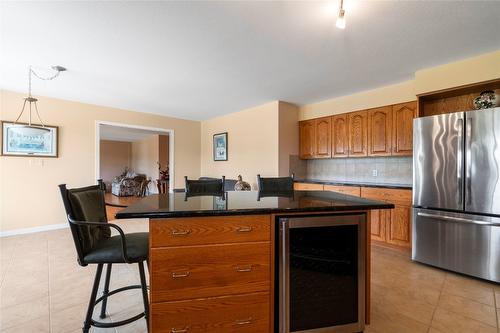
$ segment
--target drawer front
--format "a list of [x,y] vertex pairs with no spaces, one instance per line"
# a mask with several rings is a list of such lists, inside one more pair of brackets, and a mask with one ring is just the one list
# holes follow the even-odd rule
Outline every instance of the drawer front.
[[173,302],[155,303],[151,305],[152,312],[151,317],[151,328],[154,333],[194,333],[201,332],[205,333],[209,332],[218,333],[234,332],[257,333],[265,333],[270,332],[270,316],[269,293],[255,293],[253,294],[240,295],[196,300],[192,300]]
[[294,183],[294,189],[297,190],[301,190],[306,191],[304,190],[318,191],[322,191],[323,189],[323,184],[305,183]]
[[270,242],[255,242],[257,243],[233,244],[225,244],[205,246],[174,247],[170,248],[151,249],[150,254],[151,276],[151,302],[158,302],[219,296],[262,291],[268,291],[270,287]]
[[397,189],[379,188],[361,187],[361,197],[375,200],[379,200],[402,205],[411,206],[412,200],[412,191],[404,189]]
[[270,241],[270,215],[248,215],[246,216],[229,216],[186,218],[158,219],[152,219],[150,222],[151,247],[159,247],[228,243],[262,241]]
[[324,185],[324,190],[326,191],[330,191],[339,192],[344,194],[351,195],[359,197],[361,193],[361,188],[358,186],[347,186],[329,185]]

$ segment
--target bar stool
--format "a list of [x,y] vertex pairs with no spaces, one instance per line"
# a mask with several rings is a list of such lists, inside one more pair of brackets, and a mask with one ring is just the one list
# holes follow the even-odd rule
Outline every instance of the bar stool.
[[[82,332],[87,333],[92,326],[102,328],[110,328],[125,325],[144,317],[148,325],[149,313],[149,304],[146,279],[143,262],[148,260],[148,232],[125,234],[119,226],[108,222],[106,215],[104,190],[102,186],[97,185],[80,188],[67,189],[66,184],[61,184],[59,187],[76,249],[78,262],[82,267],[91,264],[98,264]],[[102,303],[100,315],[101,320],[106,317],[107,298],[122,291],[141,288],[144,307],[144,312],[127,319],[118,322],[108,323],[97,321],[92,318],[94,308],[98,303]],[[141,284],[128,286],[109,291],[112,264],[138,264]],[[104,264],[107,264],[103,295],[97,299],[97,294]],[[119,233],[115,236],[111,236],[111,227]]]

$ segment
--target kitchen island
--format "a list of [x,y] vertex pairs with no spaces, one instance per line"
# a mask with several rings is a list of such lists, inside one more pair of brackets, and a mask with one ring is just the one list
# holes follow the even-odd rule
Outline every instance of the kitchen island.
[[277,252],[279,234],[278,222],[284,218],[309,217],[320,217],[343,218],[347,216],[357,216],[363,227],[357,228],[363,251],[363,261],[356,263],[357,270],[362,273],[364,302],[363,319],[369,323],[370,293],[370,253],[369,220],[370,210],[394,208],[392,204],[385,203],[332,192],[298,191],[283,193],[262,193],[249,191],[245,192],[227,192],[222,196],[189,196],[184,193],[174,193],[149,196],[117,213],[115,218],[149,218],[150,243],[149,265],[150,273],[150,332],[158,333],[207,332],[273,332],[279,330],[278,320],[279,314],[278,298],[279,272]]

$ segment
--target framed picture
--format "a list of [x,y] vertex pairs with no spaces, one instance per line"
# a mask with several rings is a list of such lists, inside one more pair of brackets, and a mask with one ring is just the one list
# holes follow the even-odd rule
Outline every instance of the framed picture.
[[44,157],[58,157],[58,126],[50,126],[32,125],[35,127],[29,127],[24,123],[17,123],[2,121],[2,155],[7,156],[21,156]]
[[214,161],[227,161],[228,159],[228,134],[229,133],[225,132],[224,133],[214,134],[213,137],[213,155]]

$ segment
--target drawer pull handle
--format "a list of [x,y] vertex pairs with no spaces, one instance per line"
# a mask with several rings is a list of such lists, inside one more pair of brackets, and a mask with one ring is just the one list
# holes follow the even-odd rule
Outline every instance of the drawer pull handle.
[[235,323],[237,325],[244,325],[251,324],[252,322],[252,318],[250,317],[251,318],[240,320],[236,320]]
[[190,272],[188,271],[184,272],[172,272],[172,278],[179,278],[188,277],[190,274]]
[[183,333],[188,332],[189,327],[184,327],[186,328],[179,329],[173,328],[171,329],[171,333]]
[[251,232],[253,230],[251,226],[247,226],[249,227],[240,227],[235,231],[240,232]]
[[252,265],[247,265],[249,266],[237,266],[236,269],[237,272],[248,272],[252,271]]
[[179,230],[173,229],[175,230],[171,230],[173,231],[171,232],[173,236],[185,236],[191,233],[191,230]]

